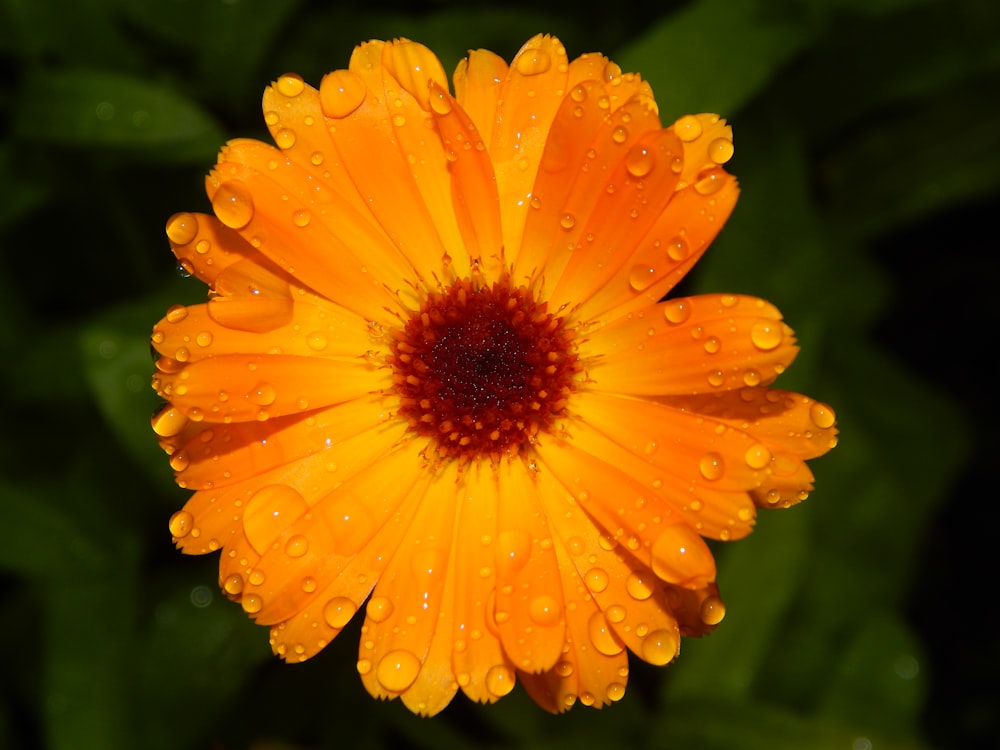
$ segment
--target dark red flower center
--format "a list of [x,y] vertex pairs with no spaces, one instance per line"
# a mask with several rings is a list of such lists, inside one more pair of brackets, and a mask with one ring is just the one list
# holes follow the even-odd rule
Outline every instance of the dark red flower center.
[[438,457],[463,461],[517,455],[551,424],[564,409],[580,366],[564,319],[548,313],[544,302],[538,302],[527,287],[512,287],[506,278],[490,286],[481,286],[462,278],[441,292],[434,292],[393,337],[389,361],[394,371],[394,386],[401,399],[400,413],[416,433],[433,439]]

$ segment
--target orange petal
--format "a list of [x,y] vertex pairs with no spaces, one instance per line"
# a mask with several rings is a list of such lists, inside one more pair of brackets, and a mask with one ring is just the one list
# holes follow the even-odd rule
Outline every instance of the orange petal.
[[480,49],[470,51],[467,57],[461,60],[456,68],[453,78],[456,100],[467,113],[486,143],[488,149],[492,152],[492,139],[497,120],[496,115],[502,83],[508,77],[508,66],[505,60],[492,52]]
[[585,351],[600,356],[587,370],[595,382],[592,387],[601,391],[645,395],[700,393],[738,389],[746,386],[771,383],[791,362],[797,353],[793,331],[782,322],[778,310],[763,300],[732,295],[705,295],[669,301],[647,311],[620,318],[606,327],[590,332]]
[[176,374],[159,374],[154,377],[154,386],[159,394],[184,413],[212,422],[264,420],[337,404],[388,387],[388,372],[379,370],[362,358],[326,358],[277,355],[230,354],[203,359],[192,363]]

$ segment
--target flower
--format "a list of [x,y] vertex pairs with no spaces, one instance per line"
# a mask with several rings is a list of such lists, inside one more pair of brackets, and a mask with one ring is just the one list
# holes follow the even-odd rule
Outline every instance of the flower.
[[427,715],[439,712],[459,690],[475,701],[495,701],[520,681],[535,701],[550,711],[618,701],[626,690],[628,653],[664,665],[678,654],[680,636],[706,634],[723,618],[713,557],[704,539],[735,540],[750,532],[757,507],[786,507],[804,498],[814,480],[805,462],[835,445],[834,412],[805,396],[768,387],[797,354],[793,334],[769,302],[723,293],[660,302],[702,254],[736,204],[737,181],[721,167],[733,154],[730,128],[715,115],[686,116],[663,129],[649,84],[595,53],[569,61],[558,39],[539,35],[526,43],[509,66],[490,51],[476,50],[458,65],[451,94],[441,64],[427,48],[408,40],[366,42],[355,49],[348,68],[325,75],[317,91],[292,74],[280,77],[263,95],[264,116],[277,147],[245,138],[227,143],[206,183],[214,215],[176,213],[166,229],[180,266],[210,286],[207,304],[172,307],[154,328],[155,390],[168,402],[152,421],[180,485],[195,492],[169,523],[175,543],[189,555],[221,550],[220,585],[258,623],[269,626],[272,648],[283,659],[300,662],[318,653],[363,609],[357,669],[368,692]]

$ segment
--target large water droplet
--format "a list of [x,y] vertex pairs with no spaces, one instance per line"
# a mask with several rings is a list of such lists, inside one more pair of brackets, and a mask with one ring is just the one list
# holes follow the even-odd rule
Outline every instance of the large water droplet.
[[651,575],[647,573],[632,572],[626,579],[626,590],[632,598],[638,601],[643,601],[647,599],[652,595],[654,582]]
[[152,420],[152,427],[155,433],[161,437],[173,437],[181,432],[188,422],[188,418],[178,410],[171,406],[167,406],[155,415]]
[[212,198],[213,210],[220,221],[226,226],[235,230],[240,230],[247,226],[253,217],[255,211],[252,195],[249,188],[244,182],[237,180],[231,180],[220,185]]
[[320,102],[323,113],[328,117],[336,119],[345,118],[361,106],[366,96],[367,88],[362,78],[350,70],[337,70],[328,74],[322,79],[320,87]]
[[300,95],[304,89],[304,83],[302,77],[294,73],[290,73],[281,76],[277,81],[276,86],[278,92],[283,96],[291,98]]
[[601,568],[592,568],[585,574],[584,579],[587,586],[592,592],[599,593],[604,591],[609,584],[610,579],[607,571]]
[[547,595],[542,595],[532,599],[528,609],[529,617],[536,623],[543,626],[551,626],[557,624],[560,620],[562,613],[562,607],[556,599]]
[[659,578],[669,583],[690,588],[699,588],[711,582],[715,576],[715,563],[710,551],[705,543],[693,528],[682,522],[667,527],[654,542],[651,550],[653,571]]
[[433,88],[429,95],[429,102],[431,110],[436,114],[443,116],[449,114],[452,110],[452,104],[450,99],[446,92],[438,88]]
[[734,147],[732,141],[726,137],[718,137],[709,144],[708,151],[709,158],[715,163],[720,165],[725,163],[731,159],[734,153]]
[[715,596],[708,596],[702,603],[700,609],[700,616],[703,622],[709,625],[716,625],[722,621],[725,615],[725,607],[721,599]]
[[828,406],[820,402],[815,402],[810,407],[810,419],[819,429],[828,429],[834,425],[836,420],[834,411]]
[[632,289],[636,291],[642,291],[648,288],[652,284],[655,279],[655,269],[647,264],[636,264],[631,269],[629,273],[629,283]]
[[263,607],[263,600],[259,595],[253,594],[242,597],[241,606],[246,613],[252,615],[258,613]]
[[633,177],[642,178],[649,174],[653,168],[655,162],[655,158],[648,148],[640,145],[636,145],[631,148],[627,154],[625,160],[625,165],[627,170]]
[[515,674],[513,670],[505,665],[495,665],[488,670],[486,676],[486,688],[493,695],[497,697],[503,697],[510,693],[513,689],[516,682]]
[[263,554],[277,537],[290,525],[308,511],[308,505],[303,497],[294,489],[286,485],[268,485],[257,491],[248,501],[243,517],[244,532],[250,544],[258,553]]
[[712,167],[702,170],[697,176],[694,185],[695,191],[702,195],[710,195],[719,191],[725,183],[725,179],[727,175],[725,171],[717,167]]
[[702,457],[699,463],[699,471],[704,478],[711,481],[717,480],[723,476],[725,469],[724,461],[721,455],[715,452],[709,452]]
[[323,610],[323,617],[326,623],[331,627],[337,629],[344,628],[356,612],[356,606],[353,601],[345,597],[334,597],[325,604]]
[[759,443],[752,446],[746,451],[745,460],[748,466],[752,469],[758,470],[766,468],[771,463],[771,451],[764,445]]
[[367,603],[366,612],[368,618],[377,623],[385,622],[391,615],[394,608],[392,603],[388,598],[381,596],[375,596]]
[[551,57],[548,52],[542,49],[525,50],[517,57],[515,65],[517,71],[521,74],[527,76],[537,75],[545,72],[549,70],[551,66]]
[[186,511],[182,510],[173,514],[170,519],[168,524],[171,535],[176,538],[180,539],[188,535],[194,527],[194,518],[192,514]]
[[285,545],[285,552],[289,557],[296,558],[302,557],[308,552],[309,546],[308,540],[303,535],[294,535],[288,539]]
[[246,396],[247,400],[254,404],[261,406],[267,406],[273,404],[277,397],[277,391],[270,383],[258,383]]
[[235,573],[228,576],[223,583],[222,588],[229,596],[237,596],[243,591],[244,583],[242,576],[239,574]]
[[531,550],[531,537],[526,531],[519,529],[505,530],[498,535],[496,544],[498,575],[504,578],[511,578],[527,564]]
[[169,462],[172,469],[176,472],[183,472],[190,464],[189,454],[185,450],[180,450],[172,454]]
[[663,309],[664,316],[668,323],[678,325],[685,322],[690,318],[691,312],[691,305],[689,300],[684,299],[665,302]]
[[624,647],[612,632],[603,612],[593,612],[588,621],[588,633],[590,641],[598,652],[608,656],[614,656],[623,652]]
[[274,133],[274,138],[277,145],[280,149],[285,150],[292,148],[295,144],[296,140],[296,135],[293,129],[283,128]]
[[674,125],[674,131],[681,141],[686,142],[690,142],[695,140],[702,135],[703,129],[699,120],[694,115],[685,115],[677,120]]
[[167,220],[166,229],[166,233],[170,241],[179,246],[187,244],[194,240],[198,232],[198,222],[195,214],[185,212],[175,214]]
[[752,326],[750,334],[753,345],[759,349],[765,351],[769,351],[775,349],[782,343],[784,336],[783,326],[780,322],[771,320],[762,320],[757,322]]
[[383,688],[390,692],[399,693],[405,691],[416,679],[421,667],[421,663],[417,656],[411,652],[402,649],[390,651],[380,659],[376,669],[376,678]]
[[641,644],[641,657],[649,663],[658,666],[666,665],[676,657],[679,643],[677,635],[673,631],[665,629],[660,629],[651,632],[644,637]]

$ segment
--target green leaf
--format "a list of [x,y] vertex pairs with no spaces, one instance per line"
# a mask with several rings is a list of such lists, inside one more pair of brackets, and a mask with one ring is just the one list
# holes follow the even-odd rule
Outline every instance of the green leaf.
[[12,109],[14,113],[13,133],[24,140],[56,146],[97,149],[136,156],[152,161],[185,161],[210,162],[225,137],[213,119],[193,102],[171,88],[120,73],[70,69],[66,70],[38,70],[29,74]]

